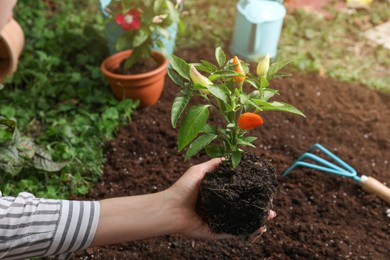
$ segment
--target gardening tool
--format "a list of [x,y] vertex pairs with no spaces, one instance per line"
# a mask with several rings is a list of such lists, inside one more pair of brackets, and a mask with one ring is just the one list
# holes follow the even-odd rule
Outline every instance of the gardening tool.
[[[374,178],[363,175],[358,177],[356,170],[342,160],[334,154],[321,145],[319,144],[314,144],[307,152],[303,154],[284,172],[283,176],[285,176],[289,173],[295,168],[299,166],[305,167],[338,175],[350,178],[359,183],[365,191],[369,192],[376,195],[383,200],[390,204],[390,188],[386,186]],[[310,152],[316,149],[319,150],[339,164],[337,165],[324,159],[317,155]],[[310,159],[318,164],[304,161],[305,159]]]

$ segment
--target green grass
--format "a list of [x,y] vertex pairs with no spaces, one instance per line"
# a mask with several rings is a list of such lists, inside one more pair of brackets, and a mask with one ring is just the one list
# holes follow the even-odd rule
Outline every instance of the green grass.
[[49,8],[43,1],[19,1],[14,15],[25,31],[26,42],[17,73],[8,82],[0,92],[0,114],[16,119],[21,133],[33,138],[35,142],[49,151],[55,161],[69,161],[68,165],[61,172],[49,173],[27,167],[15,177],[1,172],[0,179],[0,189],[5,194],[14,194],[19,191],[27,190],[40,196],[57,197],[66,197],[70,195],[85,194],[91,185],[95,183],[102,172],[104,145],[107,140],[112,139],[119,125],[129,122],[131,113],[135,107],[135,103],[128,101],[119,103],[114,99],[108,86],[99,69],[100,62],[108,55],[103,33],[103,23],[95,1],[52,1],[55,5]]
[[[284,21],[283,28],[278,48],[278,59],[286,59],[297,58],[293,64],[297,70],[316,72],[336,79],[340,81],[362,83],[370,87],[390,93],[390,50],[370,43],[363,35],[364,31],[388,20],[390,16],[390,4],[384,0],[378,0],[373,2],[370,10],[359,10],[351,14],[334,10],[332,3],[327,8],[334,17],[333,19],[324,19],[318,15],[300,10],[293,13],[288,13]],[[187,30],[184,36],[178,38],[178,46],[192,48],[202,46],[222,46],[228,50],[235,22],[236,10],[236,1],[210,0],[187,0],[184,5],[189,14],[184,19],[187,25]]]

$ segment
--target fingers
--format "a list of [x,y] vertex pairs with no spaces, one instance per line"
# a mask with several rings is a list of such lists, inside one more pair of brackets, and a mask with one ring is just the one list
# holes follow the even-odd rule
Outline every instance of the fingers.
[[[261,234],[267,231],[267,230],[266,226],[263,226],[261,227],[255,231],[255,234]],[[275,216],[276,218],[276,212],[272,210],[269,210],[268,219],[268,220],[272,220]]]
[[262,226],[264,227],[261,227],[256,231],[261,234],[262,233],[266,232],[267,230],[266,226]]
[[217,168],[218,168],[222,161],[222,158],[216,158],[212,159],[201,164],[202,168],[203,166],[203,170],[206,174],[206,172],[209,172],[216,169]]
[[237,238],[236,236],[230,234],[222,233],[220,234],[215,234],[213,235],[213,239],[218,240],[226,239],[230,239]]
[[269,220],[274,219],[272,218],[276,217],[276,212],[272,210],[269,210],[268,219]]

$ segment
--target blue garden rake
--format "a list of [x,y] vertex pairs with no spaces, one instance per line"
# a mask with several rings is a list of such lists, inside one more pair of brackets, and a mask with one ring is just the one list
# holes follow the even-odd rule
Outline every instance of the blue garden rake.
[[[369,192],[376,195],[386,202],[390,204],[390,188],[389,188],[374,178],[363,175],[358,177],[356,170],[342,160],[334,154],[321,145],[319,144],[314,144],[308,151],[303,154],[284,172],[283,176],[285,176],[289,173],[294,169],[299,166],[309,168],[342,176],[350,178],[359,183],[365,191]],[[328,161],[315,154],[311,153],[315,149],[319,150],[329,157],[339,164],[337,165],[334,163]],[[315,162],[315,163],[304,161],[306,159],[311,160]]]

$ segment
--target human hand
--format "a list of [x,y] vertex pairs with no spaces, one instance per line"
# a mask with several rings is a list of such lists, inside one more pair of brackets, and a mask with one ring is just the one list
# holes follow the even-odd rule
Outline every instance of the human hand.
[[[200,217],[195,211],[195,207],[199,192],[200,184],[205,174],[217,168],[223,160],[216,158],[200,164],[190,167],[185,173],[173,186],[166,190],[170,195],[171,200],[170,201],[175,209],[173,212],[175,212],[176,232],[192,238],[197,238],[213,240],[220,239],[233,238],[233,235],[225,234],[217,234],[212,232],[209,227]],[[270,209],[268,218],[269,220],[275,217],[276,213]],[[256,234],[266,232],[266,226],[260,228],[254,233]]]

